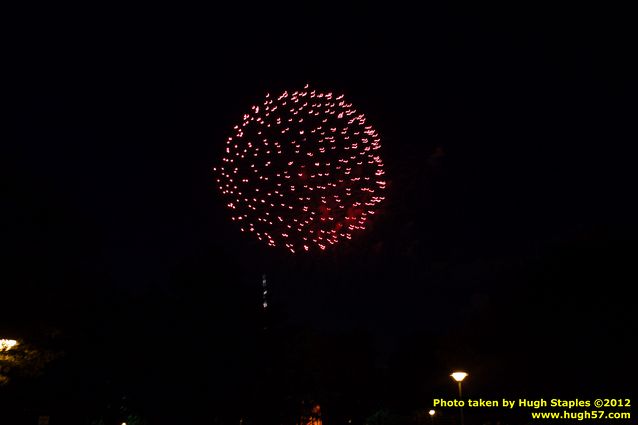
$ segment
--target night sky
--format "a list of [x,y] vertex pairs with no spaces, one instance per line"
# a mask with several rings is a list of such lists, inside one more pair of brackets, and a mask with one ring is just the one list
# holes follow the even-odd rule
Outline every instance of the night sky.
[[[178,338],[188,349],[171,369],[184,366],[187,372],[171,379],[190,390],[188,372],[201,362],[239,361],[234,343],[250,345],[251,322],[260,311],[262,273],[268,277],[273,329],[308,329],[331,338],[364,334],[377,367],[386,368],[409,406],[428,408],[432,395],[454,392],[447,375],[455,367],[469,370],[468,391],[509,395],[516,393],[627,396],[635,384],[637,325],[632,287],[636,284],[635,143],[635,30],[626,11],[577,8],[382,6],[364,4],[331,6],[315,2],[291,8],[157,9],[134,10],[30,11],[10,32],[3,93],[8,107],[2,153],[2,246],[0,331],[59,347],[66,354],[38,379],[39,388],[58,388],[60,382],[83,382],[81,376],[95,376],[87,395],[107,381],[112,394],[145,394],[170,355],[148,360],[163,338]],[[244,113],[267,92],[301,89],[305,83],[344,94],[380,132],[388,183],[387,197],[371,226],[361,235],[326,252],[292,255],[245,236],[232,222],[213,181],[212,168],[220,162],[226,138]],[[207,326],[234,341],[217,349]],[[66,400],[78,400],[80,389],[62,390]],[[144,372],[130,380],[121,377],[140,366]],[[620,375],[630,369],[634,381]]]

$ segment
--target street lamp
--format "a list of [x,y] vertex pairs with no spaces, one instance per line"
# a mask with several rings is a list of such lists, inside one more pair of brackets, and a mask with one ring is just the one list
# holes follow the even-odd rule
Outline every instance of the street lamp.
[[430,409],[428,413],[429,413],[431,420],[432,424],[434,424],[434,417],[435,413],[436,413],[434,409]]
[[459,396],[460,399],[462,399],[462,389],[461,385],[462,381],[469,375],[465,372],[453,372],[450,376],[456,381],[458,382]]
[[[454,372],[450,375],[458,384],[459,400],[462,400],[462,381],[469,375],[465,372],[459,371],[455,371],[457,372]],[[461,404],[460,409],[460,413],[461,425],[464,425],[463,407]]]
[[0,339],[0,352],[4,351],[8,351],[18,344],[16,340],[8,339]]
[[[16,346],[19,343],[15,340],[9,339],[0,339],[0,361],[5,362],[7,360],[11,360],[12,355],[2,353],[7,352]],[[2,373],[3,369],[2,363],[0,362],[0,384],[8,382],[8,377]]]

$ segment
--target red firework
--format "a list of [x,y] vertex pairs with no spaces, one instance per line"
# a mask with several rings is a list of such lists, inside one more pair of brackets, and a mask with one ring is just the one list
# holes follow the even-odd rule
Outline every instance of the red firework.
[[364,230],[367,223],[384,198],[382,194],[385,187],[383,163],[379,154],[380,140],[378,133],[342,96],[310,89],[307,84],[303,90],[292,92],[287,91],[276,97],[267,94],[263,103],[252,107],[227,140],[222,166],[213,169],[217,175],[217,184],[233,214],[232,219],[239,224],[241,231],[251,233],[272,247],[281,246],[293,252],[318,248],[322,250],[344,239],[351,239],[354,232]]

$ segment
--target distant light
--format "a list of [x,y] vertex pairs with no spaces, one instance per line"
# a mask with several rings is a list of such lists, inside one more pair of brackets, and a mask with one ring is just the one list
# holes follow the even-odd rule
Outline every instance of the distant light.
[[121,425],[127,425],[124,421]]
[[467,373],[463,372],[453,372],[450,376],[455,380],[458,382],[460,382],[464,380],[468,375]]
[[436,410],[430,409],[432,410],[428,410],[430,411],[428,412],[430,416],[434,416],[436,412],[434,411]]
[[17,345],[18,344],[16,340],[6,339],[0,339],[0,351],[7,351],[11,349]]

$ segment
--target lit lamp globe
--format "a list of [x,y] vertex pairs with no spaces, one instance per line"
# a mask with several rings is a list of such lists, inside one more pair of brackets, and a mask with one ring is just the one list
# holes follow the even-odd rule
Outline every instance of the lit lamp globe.
[[464,372],[453,372],[451,375],[451,376],[454,380],[458,382],[462,382],[468,375],[468,373]]
[[17,345],[17,341],[16,340],[8,339],[0,339],[0,352],[3,351],[8,351],[13,348]]

